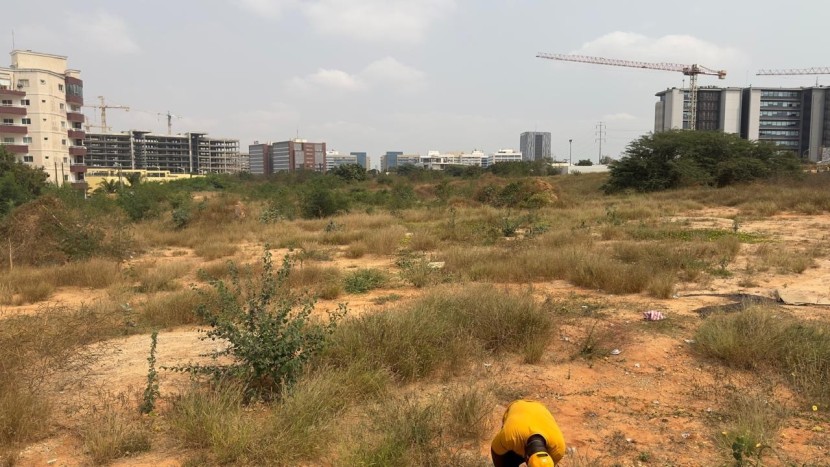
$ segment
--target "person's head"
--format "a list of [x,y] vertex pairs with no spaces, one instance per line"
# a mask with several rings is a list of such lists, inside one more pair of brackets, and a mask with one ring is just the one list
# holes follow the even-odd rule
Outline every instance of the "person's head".
[[543,451],[532,454],[526,461],[528,467],[555,467],[555,464],[551,456],[546,452]]

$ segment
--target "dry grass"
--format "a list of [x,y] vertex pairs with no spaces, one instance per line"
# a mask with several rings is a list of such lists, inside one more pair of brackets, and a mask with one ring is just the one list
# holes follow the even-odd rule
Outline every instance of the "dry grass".
[[20,305],[40,302],[49,299],[58,287],[80,287],[102,289],[120,283],[123,279],[118,262],[104,259],[93,259],[85,261],[69,263],[64,265],[41,267],[20,267],[13,270],[0,273],[0,305]]
[[86,423],[79,429],[84,448],[92,461],[97,465],[107,464],[116,459],[134,454],[145,452],[151,450],[151,431],[135,410],[107,400],[101,407],[94,410],[91,415],[86,417]]
[[335,299],[343,292],[341,273],[339,269],[334,267],[324,267],[312,264],[292,268],[288,278],[288,283],[292,289],[303,290],[308,290],[315,295],[325,299]]
[[196,324],[200,322],[196,310],[202,300],[199,294],[193,290],[184,290],[176,292],[155,295],[149,298],[143,303],[137,306],[138,318],[141,324],[146,328],[150,329],[167,328],[181,325]]
[[822,256],[822,251],[819,247],[795,248],[785,246],[769,244],[762,244],[756,250],[751,261],[751,267],[759,271],[766,271],[773,269],[779,274],[788,274],[792,273],[799,274],[803,272],[810,267],[814,267],[816,258]]
[[192,270],[193,264],[187,261],[170,261],[159,264],[156,262],[143,263],[132,268],[129,273],[137,282],[136,291],[140,293],[152,293],[162,291],[174,291],[179,289],[183,286],[178,280]]

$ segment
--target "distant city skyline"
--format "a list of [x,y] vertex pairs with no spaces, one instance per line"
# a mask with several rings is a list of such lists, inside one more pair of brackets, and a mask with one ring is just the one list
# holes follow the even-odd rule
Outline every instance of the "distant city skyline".
[[[616,158],[631,140],[654,129],[655,91],[685,85],[682,74],[549,61],[535,58],[537,52],[575,53],[621,59],[699,64],[728,72],[725,82],[702,76],[700,85],[791,87],[815,85],[815,77],[755,77],[757,69],[826,66],[820,35],[830,4],[797,0],[786,4],[787,19],[770,35],[768,10],[781,6],[768,0],[729,3],[703,0],[691,4],[649,0],[632,5],[604,0],[588,4],[563,4],[525,0],[486,3],[466,0],[211,0],[197,2],[110,2],[99,0],[71,4],[50,0],[31,0],[4,5],[3,33],[9,53],[13,47],[69,56],[69,66],[83,71],[86,105],[103,95],[109,103],[132,107],[130,111],[110,111],[107,124],[115,130],[148,130],[165,135],[168,112],[181,117],[172,120],[173,133],[206,132],[218,138],[237,138],[244,149],[254,141],[281,141],[298,136],[313,141],[323,141],[340,152],[366,151],[375,166],[386,151],[424,154],[429,150],[456,151],[517,149],[517,134],[531,130],[550,132],[552,157],[566,158],[571,139],[574,159],[597,156],[595,125],[602,120],[608,127],[602,153]],[[88,121],[100,125],[96,111],[84,107]],[[677,8],[683,8],[683,22],[677,18]],[[502,34],[511,28],[522,34]]]

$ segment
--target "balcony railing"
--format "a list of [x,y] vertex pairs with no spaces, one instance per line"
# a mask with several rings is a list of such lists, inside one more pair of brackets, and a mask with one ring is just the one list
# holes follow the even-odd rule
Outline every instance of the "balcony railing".
[[6,149],[13,154],[26,154],[29,152],[28,145],[12,144],[6,144],[0,143],[0,145]]
[[85,121],[85,117],[82,113],[74,112],[69,111],[68,113],[67,111],[67,120],[71,122],[83,123]]
[[69,138],[74,139],[84,139],[86,135],[84,130],[74,129],[70,129],[69,128],[68,133]]
[[70,164],[70,172],[73,173],[85,173],[87,170],[87,165],[84,163],[76,163],[74,162]]
[[0,134],[22,134],[24,135],[28,133],[28,127],[23,125],[12,124],[0,123]]
[[6,88],[0,88],[0,96],[5,97],[9,96],[12,97],[22,97],[26,95],[25,91],[20,91],[12,89]]
[[82,146],[70,146],[69,149],[69,154],[72,156],[86,156],[87,154],[87,148]]
[[0,114],[8,115],[23,116],[27,115],[27,108],[22,106],[4,105],[0,104]]

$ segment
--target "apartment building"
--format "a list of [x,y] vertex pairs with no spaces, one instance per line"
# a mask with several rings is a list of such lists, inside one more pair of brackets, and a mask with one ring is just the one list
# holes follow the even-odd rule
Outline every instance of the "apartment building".
[[83,84],[78,70],[67,69],[67,57],[30,51],[14,50],[11,54],[11,65],[7,68],[0,68],[0,143],[22,162],[43,169],[48,175],[48,180],[58,185],[71,184],[74,188],[87,189],[85,180],[87,151],[83,142],[85,134],[82,128],[85,116],[80,112],[83,105]]
[[551,158],[551,132],[521,132],[520,139],[520,150],[523,156],[523,160],[530,161],[542,160]]
[[[766,141],[796,153],[803,159],[815,162],[830,158],[830,93],[825,87],[797,88],[707,88],[700,88],[698,95],[699,105],[697,120],[697,129],[720,131],[737,134],[746,139],[756,141]],[[688,90],[673,88],[655,94],[659,99],[655,106],[655,132],[689,128]]]
[[87,133],[83,141],[87,151],[86,159],[88,167],[167,171],[174,173],[202,174],[217,173],[236,173],[245,170],[249,162],[243,159],[239,149],[239,141],[231,139],[211,138],[204,133],[189,133],[178,135],[159,135],[147,131],[131,130],[119,133]]

